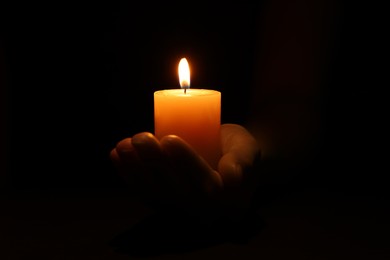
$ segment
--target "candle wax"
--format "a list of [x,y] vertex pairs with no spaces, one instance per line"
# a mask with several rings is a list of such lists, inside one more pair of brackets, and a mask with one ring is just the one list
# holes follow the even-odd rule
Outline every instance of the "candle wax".
[[209,163],[212,168],[217,169],[219,159],[221,155],[220,134],[221,100],[221,93],[213,90],[199,89],[187,89],[186,93],[182,89],[160,90],[154,93],[155,136],[159,139],[167,135],[176,135],[182,138],[188,143]]

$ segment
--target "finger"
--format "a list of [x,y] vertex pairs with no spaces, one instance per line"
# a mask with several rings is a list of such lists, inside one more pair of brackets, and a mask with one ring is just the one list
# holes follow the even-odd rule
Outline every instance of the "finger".
[[146,132],[145,132],[134,135],[132,139],[132,146],[136,149],[137,153],[141,160],[147,162],[152,161],[161,160],[162,154],[162,153],[159,141],[155,138],[153,134]]
[[152,193],[155,198],[154,204],[158,203],[163,204],[168,203],[174,197],[177,192],[176,186],[171,175],[172,170],[164,154],[163,154],[160,142],[152,133],[144,132],[134,135],[132,139],[132,143],[135,148],[145,170],[145,175],[147,175],[149,179],[149,184],[152,190],[151,195]]
[[147,186],[148,181],[142,169],[140,160],[134,147],[132,144],[132,138],[125,138],[118,143],[111,153],[111,156],[114,162],[117,167],[120,174],[130,186],[130,188],[138,192],[142,189],[139,188]]
[[127,182],[129,182],[128,177],[128,175],[125,169],[125,167],[122,162],[117,152],[116,148],[112,149],[109,156],[115,167],[120,176]]
[[139,157],[142,162],[143,166],[155,181],[166,181],[166,172],[168,171],[167,162],[164,157],[160,143],[156,137],[152,133],[145,132],[134,135],[132,139],[132,144],[136,151]]
[[218,170],[220,174],[224,184],[224,187],[227,188],[239,187],[242,183],[243,179],[243,172],[240,164],[238,161],[237,157],[232,153],[228,153],[223,155],[219,162],[218,166]]
[[178,179],[172,168],[172,164],[163,152],[161,143],[153,134],[145,132],[133,136],[132,142],[140,158],[149,174],[153,176],[154,193],[160,198],[160,201],[165,200],[166,203],[176,200],[180,196],[186,192],[183,191],[188,190],[184,182]]
[[116,150],[116,148],[115,148],[110,151],[110,155],[109,156],[115,167],[119,170],[121,168],[121,164],[119,156]]
[[124,165],[129,168],[134,168],[138,166],[140,162],[138,156],[132,143],[132,138],[126,138],[122,140],[117,144],[115,149],[123,165]]
[[222,150],[223,154],[232,153],[237,156],[238,159],[245,163],[249,163],[253,162],[255,158],[259,155],[260,151],[259,147],[255,138],[243,127],[239,125],[235,124],[223,124],[221,127],[221,134]]
[[223,156],[219,162],[218,169],[225,186],[236,186],[240,184],[246,176],[245,175],[246,170],[252,168],[255,162],[260,156],[260,150],[256,140],[244,127],[234,124],[225,124],[221,126],[221,136]]
[[212,169],[204,159],[195,152],[191,146],[178,136],[173,135],[169,135],[161,138],[161,144],[163,151],[172,163],[175,169],[176,178],[189,187],[199,192],[211,194],[221,188],[222,182],[218,173]]

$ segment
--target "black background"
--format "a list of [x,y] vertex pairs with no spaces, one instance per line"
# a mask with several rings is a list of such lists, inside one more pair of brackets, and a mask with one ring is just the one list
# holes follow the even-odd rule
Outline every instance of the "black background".
[[[281,81],[279,73],[294,73],[294,67],[287,72],[273,50],[283,45],[271,32],[279,33],[278,24],[266,23],[264,10],[272,1],[255,3],[225,4],[224,6],[188,3],[180,8],[175,4],[156,3],[77,4],[42,4],[8,5],[4,8],[2,41],[5,82],[8,98],[8,133],[9,175],[12,187],[33,188],[68,187],[94,187],[118,185],[107,156],[111,148],[121,139],[142,131],[153,131],[153,91],[178,87],[177,70],[178,60],[185,55],[192,65],[192,87],[217,89],[223,93],[222,123],[246,124],[250,116],[256,118],[249,101],[254,94],[260,92],[259,102],[267,103],[270,98],[261,96],[263,89],[272,87],[272,81]],[[322,158],[332,157],[321,163],[332,165],[340,163],[351,168],[358,159],[362,167],[372,167],[379,161],[380,133],[385,122],[384,112],[382,70],[379,65],[383,49],[381,16],[375,6],[341,3],[330,4],[324,10],[323,19],[308,18],[314,29],[299,35],[303,44],[319,36],[321,44],[301,55],[312,56],[314,61],[297,71],[317,80],[313,83],[320,110],[317,116],[321,122],[320,134],[316,141],[324,146],[315,148]],[[287,78],[283,90],[289,94],[288,83],[294,89],[294,79],[289,83]],[[284,13],[290,7],[281,5],[274,10]],[[348,179],[356,174],[349,170],[341,174]],[[371,181],[370,176],[364,175],[360,182]],[[273,62],[281,69],[272,71]],[[303,82],[303,94],[308,83]],[[263,38],[273,36],[271,40]],[[268,57],[262,53],[271,53]]]
[[[6,95],[6,189],[11,197],[24,192],[40,193],[47,197],[63,192],[63,204],[72,204],[71,197],[80,193],[106,195],[125,188],[115,171],[108,157],[110,151],[119,140],[142,131],[153,131],[153,91],[178,87],[177,66],[181,57],[188,57],[192,71],[191,87],[215,89],[222,92],[222,122],[245,124],[258,117],[262,124],[267,124],[267,105],[251,105],[250,100],[260,93],[259,100],[264,104],[272,103],[276,91],[266,91],[267,86],[272,88],[272,82],[282,82],[282,89],[288,90],[290,85],[282,59],[278,59],[278,46],[283,46],[277,36],[268,38],[278,31],[278,25],[270,23],[264,17],[290,12],[289,5],[283,2],[272,12],[267,9],[273,1],[246,2],[218,5],[205,4],[192,1],[181,4],[139,2],[99,3],[4,4],[1,9],[1,46],[2,90]],[[307,124],[317,126],[313,136],[286,143],[280,138],[279,148],[288,154],[265,156],[265,169],[269,175],[275,174],[271,185],[263,187],[259,197],[292,197],[310,204],[304,211],[287,217],[300,219],[301,214],[318,214],[328,217],[327,212],[344,207],[330,222],[322,218],[323,229],[342,237],[345,232],[356,237],[358,251],[354,246],[350,253],[366,256],[382,256],[387,248],[383,234],[387,230],[388,202],[386,124],[388,120],[387,104],[384,86],[388,85],[384,64],[385,58],[384,37],[387,31],[380,7],[370,3],[349,3],[345,1],[334,1],[321,13],[324,18],[302,36],[303,40],[314,38],[321,43],[311,51],[304,44],[301,52],[313,61],[300,71],[313,81],[315,91],[305,97],[310,99],[314,94],[316,109]],[[271,123],[268,131],[289,137],[289,129]],[[290,109],[289,91],[278,100],[282,113]],[[299,93],[306,93],[305,86],[312,84],[304,78],[302,92],[296,91],[297,103],[303,102],[306,109],[306,98],[299,99]],[[329,204],[309,200],[312,190]],[[352,220],[352,230],[343,227],[348,224],[349,216]],[[375,237],[373,244],[366,243],[367,237]],[[294,208],[295,202],[286,206],[288,211]],[[341,201],[353,206],[345,208]],[[292,76],[291,86],[297,83]],[[292,163],[297,157],[300,163]]]
[[31,188],[76,187],[94,187],[118,185],[108,161],[109,152],[119,140],[142,131],[153,132],[153,91],[178,87],[177,65],[181,57],[187,57],[193,70],[192,84],[193,88],[209,88],[224,92],[223,121],[240,123],[244,122],[248,107],[245,101],[250,93],[242,89],[251,85],[256,19],[255,14],[260,4],[227,5],[223,12],[218,7],[192,4],[181,7],[171,4],[126,3],[114,4],[77,5],[69,4],[12,6],[5,21],[4,46],[9,102],[9,133],[10,177],[13,187]]

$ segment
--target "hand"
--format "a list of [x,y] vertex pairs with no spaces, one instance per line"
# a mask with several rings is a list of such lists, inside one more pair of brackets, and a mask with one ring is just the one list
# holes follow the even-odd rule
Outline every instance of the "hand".
[[122,140],[116,146],[111,152],[110,156],[119,172],[133,190],[149,205],[155,208],[176,207],[183,209],[191,213],[198,214],[215,215],[226,214],[233,216],[249,206],[250,200],[256,185],[256,172],[252,170],[260,158],[260,150],[255,139],[244,127],[234,124],[223,124],[221,128],[222,157],[219,162],[217,171],[212,169],[205,160],[194,151],[191,146],[178,136],[171,135],[163,137],[159,142],[153,134],[144,132]]

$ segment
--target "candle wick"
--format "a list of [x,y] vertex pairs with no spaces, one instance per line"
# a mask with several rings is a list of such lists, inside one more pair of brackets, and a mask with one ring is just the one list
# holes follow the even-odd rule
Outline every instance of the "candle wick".
[[186,94],[186,89],[188,88],[184,88],[184,94]]

